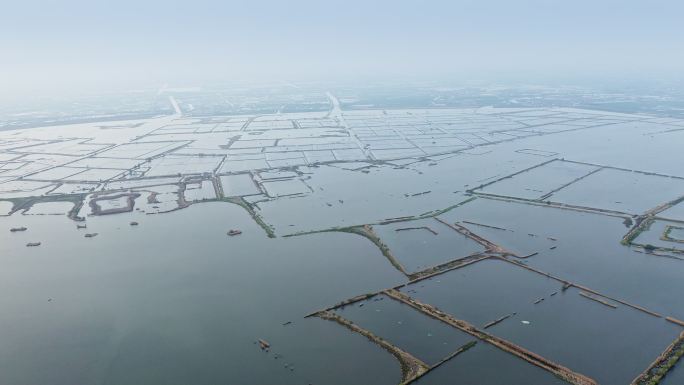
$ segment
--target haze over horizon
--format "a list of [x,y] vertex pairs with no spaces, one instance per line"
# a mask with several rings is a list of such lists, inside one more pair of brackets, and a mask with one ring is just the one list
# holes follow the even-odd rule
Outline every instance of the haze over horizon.
[[353,79],[387,77],[439,77],[492,80],[509,77],[519,79],[578,77],[606,77],[629,78],[654,77],[679,78],[684,67],[684,52],[680,49],[684,36],[681,20],[684,4],[676,1],[576,1],[572,2],[529,0],[514,3],[505,1],[376,1],[371,4],[356,0],[341,3],[332,12],[328,3],[309,1],[279,2],[275,1],[229,2],[206,0],[192,3],[177,1],[37,1],[29,1],[6,3],[0,19],[0,42],[4,57],[0,64],[0,80],[5,94],[27,95],[103,87],[227,80]]

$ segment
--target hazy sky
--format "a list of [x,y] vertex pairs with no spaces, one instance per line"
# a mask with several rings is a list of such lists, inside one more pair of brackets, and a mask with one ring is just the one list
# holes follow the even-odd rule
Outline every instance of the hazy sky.
[[1,0],[0,17],[0,92],[29,92],[60,88],[97,87],[110,84],[165,83],[175,84],[204,80],[339,78],[390,76],[484,78],[510,75],[523,77],[536,75],[601,74],[632,76],[658,75],[679,76],[684,72],[684,0],[575,0],[371,1],[311,1],[111,0]]

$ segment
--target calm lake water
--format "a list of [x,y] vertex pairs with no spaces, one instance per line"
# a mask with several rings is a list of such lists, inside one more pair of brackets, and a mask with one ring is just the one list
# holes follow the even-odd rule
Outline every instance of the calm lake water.
[[[242,208],[226,203],[209,203],[162,215],[125,214],[87,219],[88,230],[77,230],[75,224],[64,216],[22,216],[0,217],[0,258],[4,267],[0,272],[0,383],[16,385],[51,384],[276,384],[397,384],[400,377],[399,365],[393,357],[369,341],[329,321],[301,318],[307,313],[355,295],[399,284],[405,280],[367,239],[350,234],[327,233],[295,238],[269,239]],[[262,352],[254,342],[261,337],[272,345],[271,353]],[[230,228],[240,228],[244,234],[234,237],[225,235]],[[11,233],[9,227],[26,226],[28,231]],[[26,242],[43,242],[40,247],[26,248]],[[84,233],[99,233],[95,238],[84,238]],[[139,226],[129,226],[131,219],[141,222]]]

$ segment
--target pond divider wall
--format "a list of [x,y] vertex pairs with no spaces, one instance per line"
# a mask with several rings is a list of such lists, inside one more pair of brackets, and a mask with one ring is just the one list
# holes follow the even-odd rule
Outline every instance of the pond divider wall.
[[452,224],[441,219],[437,217],[435,217],[436,220],[458,232],[482,245],[490,252],[500,253],[505,254],[514,254],[509,252],[503,248],[484,238],[474,233],[465,227],[461,226],[457,224]]
[[319,318],[336,322],[352,331],[362,335],[371,341],[389,352],[397,358],[401,366],[402,376],[402,382],[399,384],[407,384],[412,382],[431,368],[426,363],[371,332],[336,314],[329,311],[324,311],[317,314]]
[[[135,199],[141,195],[135,191],[130,193],[122,193],[114,195],[111,195],[96,197],[90,200],[89,204],[91,208],[93,215],[105,215],[129,212],[133,211],[135,203]],[[98,203],[98,202],[103,201],[117,199],[118,198],[127,197],[127,203],[125,207],[102,210]]]
[[[673,342],[655,359],[651,365],[632,381],[630,385],[657,385],[663,377],[673,368],[684,354],[684,332],[682,332],[677,339]],[[684,326],[684,323],[679,323],[683,326]]]
[[402,385],[408,385],[414,382],[434,369],[442,365],[457,356],[473,347],[477,344],[477,341],[470,341],[459,348],[454,352],[450,354],[446,357],[430,367],[424,372],[410,380],[404,382]]

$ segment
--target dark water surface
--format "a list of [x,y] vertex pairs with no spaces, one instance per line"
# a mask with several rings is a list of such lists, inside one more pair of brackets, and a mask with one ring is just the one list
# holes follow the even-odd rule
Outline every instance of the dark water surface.
[[373,230],[380,238],[383,243],[388,246],[393,256],[397,258],[403,267],[409,272],[415,272],[475,253],[485,251],[483,246],[446,225],[432,218],[392,223],[373,226]]
[[431,304],[446,312],[480,327],[486,323],[507,315],[511,316],[487,330],[494,335],[503,338],[571,369],[595,379],[602,384],[618,385],[628,383],[653,361],[681,332],[682,328],[664,320],[626,306],[612,303],[614,308],[582,296],[577,288],[561,289],[561,283],[550,279],[545,276],[500,260],[484,260],[428,280],[407,286],[403,291],[425,303]]
[[[329,321],[301,318],[308,313],[362,292],[372,291],[401,283],[404,279],[368,240],[347,233],[329,233],[286,239],[269,239],[240,207],[225,203],[207,203],[169,214],[153,215],[125,214],[87,219],[88,230],[77,230],[75,224],[63,216],[24,216],[0,217],[0,309],[0,383],[9,385],[138,384],[397,384],[400,377],[399,365],[393,357],[369,341]],[[262,352],[254,342],[261,337],[272,345],[271,353]],[[226,237],[227,229],[241,228],[242,236]],[[9,233],[9,227],[26,226],[28,231]],[[43,242],[40,247],[26,248],[26,242]],[[84,238],[84,232],[99,233],[95,238]],[[141,222],[139,226],[128,226],[131,219]]]
[[408,306],[383,295],[379,295],[368,300],[346,306],[337,310],[338,314],[380,337],[429,364],[435,364],[457,350],[468,342],[475,340],[475,337],[419,312]]
[[539,385],[568,384],[556,376],[515,356],[500,350],[490,344],[479,342],[474,347],[455,357],[418,380],[415,384],[424,385]]
[[[664,315],[684,319],[684,296],[673,294],[684,292],[684,261],[670,258],[659,257],[637,252],[619,242],[629,229],[623,223],[623,218],[525,204],[484,199],[478,199],[443,214],[442,218],[450,222],[472,219],[490,225],[513,230],[513,232],[486,228],[465,224],[471,230],[508,249],[524,248],[528,252],[532,251],[538,254],[524,260],[530,266],[565,280],[588,287],[603,294],[641,306]],[[513,239],[516,243],[508,243]]]

